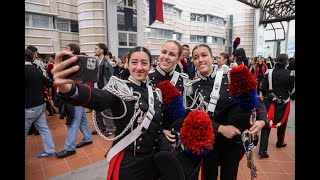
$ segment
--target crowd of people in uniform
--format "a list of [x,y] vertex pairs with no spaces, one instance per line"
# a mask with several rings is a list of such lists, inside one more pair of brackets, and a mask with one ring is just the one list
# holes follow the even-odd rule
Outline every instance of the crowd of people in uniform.
[[[105,156],[109,165],[107,179],[134,180],[151,179],[162,179],[197,180],[201,171],[201,179],[209,180],[218,179],[237,180],[239,162],[248,151],[244,144],[243,134],[254,137],[261,131],[261,137],[252,145],[257,146],[257,141],[260,141],[259,154],[261,158],[268,158],[268,140],[271,128],[277,128],[277,140],[276,147],[281,148],[287,145],[284,140],[286,127],[290,110],[290,98],[294,98],[294,68],[288,66],[288,58],[287,54],[281,54],[273,60],[269,57],[266,61],[263,57],[248,59],[243,48],[234,49],[233,54],[221,53],[214,58],[211,48],[205,44],[196,45],[191,52],[187,44],[182,45],[173,39],[164,43],[154,64],[149,49],[137,45],[123,56],[123,64],[116,69],[111,60],[112,56],[105,44],[101,43],[97,44],[94,51],[99,63],[98,81],[84,84],[76,80],[69,79],[67,75],[78,72],[79,67],[75,66],[68,68],[79,59],[75,57],[62,61],[63,56],[69,54],[80,55],[79,45],[69,44],[65,50],[55,54],[54,63],[51,69],[49,78],[44,77],[34,64],[33,54],[26,50],[26,76],[25,82],[31,86],[26,86],[25,124],[26,138],[32,122],[39,131],[42,138],[44,152],[40,153],[38,157],[56,156],[62,158],[76,153],[76,149],[93,143],[91,134],[98,134],[107,140],[114,142]],[[45,119],[45,98],[41,89],[54,84],[54,99],[60,102],[59,111],[61,114],[62,106],[69,107],[67,118],[68,133],[63,151],[56,153],[53,140]],[[96,131],[90,133],[90,128],[84,108],[92,109]],[[210,128],[196,129],[207,118],[210,123]],[[81,143],[76,144],[76,138],[79,128],[84,137]],[[37,97],[38,101],[31,100],[33,96]],[[206,138],[211,139],[206,142],[200,140]],[[34,77],[28,72],[33,71]],[[169,83],[163,87],[165,81]],[[186,125],[191,122],[191,126]]]

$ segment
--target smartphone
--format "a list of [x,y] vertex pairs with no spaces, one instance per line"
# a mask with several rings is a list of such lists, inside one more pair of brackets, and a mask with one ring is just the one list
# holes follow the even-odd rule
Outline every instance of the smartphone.
[[90,82],[93,83],[97,82],[98,78],[99,68],[99,60],[95,57],[88,56],[84,55],[75,55],[71,54],[69,55],[64,55],[62,59],[62,61],[66,60],[74,56],[78,56],[78,60],[74,63],[67,67],[66,69],[70,68],[76,65],[80,65],[78,66],[80,67],[78,71],[71,74],[67,76],[67,78],[75,80],[81,80],[83,85]]

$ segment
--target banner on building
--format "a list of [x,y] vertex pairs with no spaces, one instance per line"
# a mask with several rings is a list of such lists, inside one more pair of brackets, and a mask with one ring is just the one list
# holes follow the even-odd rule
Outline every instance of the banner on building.
[[149,0],[149,26],[150,26],[157,20],[164,23],[163,12],[163,4],[162,0]]

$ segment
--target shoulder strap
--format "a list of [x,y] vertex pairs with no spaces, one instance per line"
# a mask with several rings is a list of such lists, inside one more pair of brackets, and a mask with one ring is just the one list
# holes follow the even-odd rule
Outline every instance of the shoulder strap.
[[222,79],[223,75],[223,71],[218,70],[216,73],[215,78],[215,80],[213,86],[212,91],[210,95],[210,99],[209,104],[207,108],[207,112],[211,112],[214,113],[217,103],[218,99],[219,101],[220,95],[219,95]]
[[175,86],[178,80],[179,76],[179,72],[175,71],[174,72],[170,82]]
[[270,69],[268,72],[268,80],[269,86],[269,90],[270,90],[274,89],[272,87],[272,75],[273,69]]
[[139,125],[132,131],[123,138],[112,147],[109,150],[107,156],[107,161],[109,164],[113,157],[129,145],[141,135],[141,134],[146,132],[152,120],[155,113],[154,108],[154,98],[152,88],[150,85],[147,85],[149,97],[149,108],[141,124]]

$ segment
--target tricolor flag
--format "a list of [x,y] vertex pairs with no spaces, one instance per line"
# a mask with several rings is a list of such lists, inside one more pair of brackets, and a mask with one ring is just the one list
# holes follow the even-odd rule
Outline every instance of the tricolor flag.
[[163,4],[162,0],[149,0],[149,26],[151,26],[155,20],[157,20],[161,22],[164,22],[163,15]]

